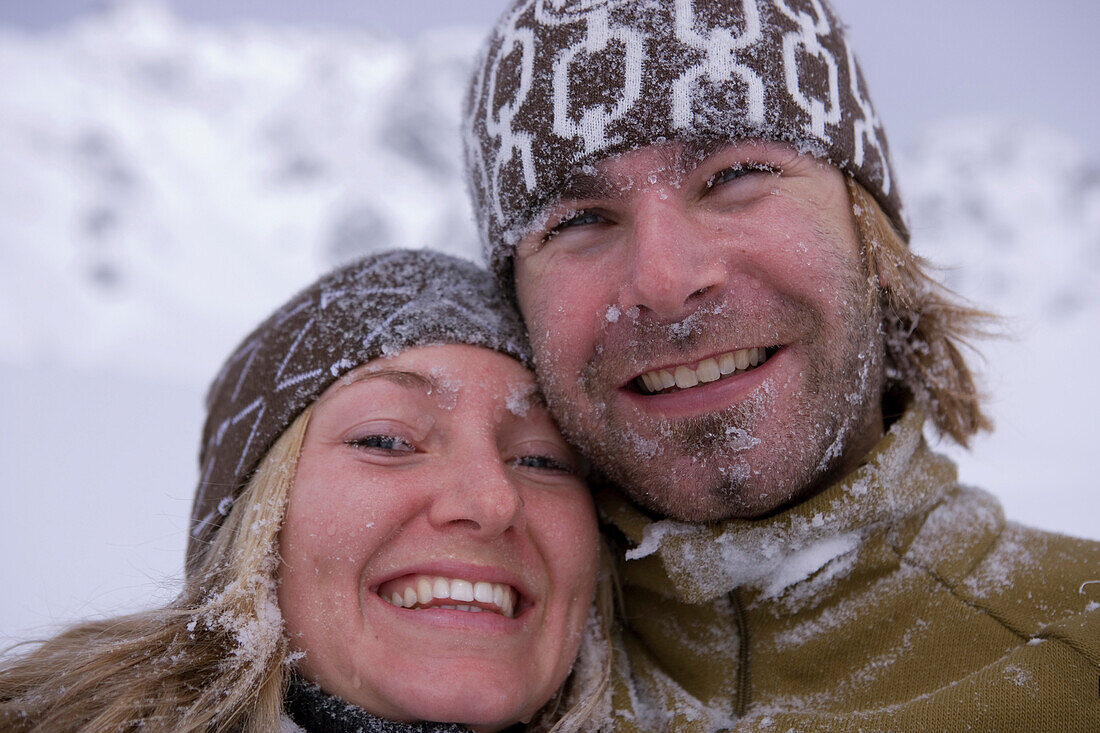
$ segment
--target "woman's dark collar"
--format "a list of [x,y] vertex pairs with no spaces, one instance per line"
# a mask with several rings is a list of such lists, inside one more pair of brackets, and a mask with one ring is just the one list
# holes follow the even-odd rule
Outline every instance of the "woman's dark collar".
[[409,723],[384,720],[338,698],[324,692],[317,686],[294,675],[284,701],[284,711],[296,724],[308,733],[469,733],[469,729],[459,724],[426,722]]

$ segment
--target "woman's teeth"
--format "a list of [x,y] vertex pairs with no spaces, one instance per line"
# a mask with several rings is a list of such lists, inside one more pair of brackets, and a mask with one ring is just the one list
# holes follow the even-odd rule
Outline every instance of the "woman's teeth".
[[[378,588],[378,594],[386,601],[397,607],[413,609],[438,608],[474,612],[491,611],[509,618],[513,618],[518,594],[510,585],[480,581],[474,582],[463,579],[424,575],[414,575],[387,582]],[[445,603],[449,600],[458,603]]]
[[767,359],[767,350],[761,346],[724,353],[720,357],[704,359],[694,369],[685,365],[678,366],[672,369],[664,369],[648,372],[635,379],[635,383],[644,394],[653,394],[672,388],[687,389],[702,383],[708,383],[749,370],[762,363]]

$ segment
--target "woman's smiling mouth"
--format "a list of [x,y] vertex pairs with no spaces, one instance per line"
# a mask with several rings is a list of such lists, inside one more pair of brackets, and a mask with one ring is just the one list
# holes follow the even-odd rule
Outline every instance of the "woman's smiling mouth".
[[492,611],[507,618],[514,618],[520,597],[515,588],[507,584],[478,581],[434,575],[414,574],[388,581],[379,586],[377,593],[382,599],[397,607],[411,609],[444,609],[471,612]]

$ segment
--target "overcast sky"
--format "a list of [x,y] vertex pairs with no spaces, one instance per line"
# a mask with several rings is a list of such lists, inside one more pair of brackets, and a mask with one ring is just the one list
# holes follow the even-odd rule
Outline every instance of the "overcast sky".
[[[896,147],[906,148],[936,119],[955,114],[1005,113],[1059,128],[1080,141],[1093,157],[1100,157],[1096,123],[1100,117],[1100,74],[1095,33],[1100,26],[1100,3],[1096,0],[927,0],[903,3],[880,0],[834,0],[833,4],[849,27],[879,112]],[[502,0],[328,0],[308,3],[301,0],[176,0],[170,3],[185,18],[214,23],[252,19],[281,22],[359,23],[410,38],[425,29],[460,23],[486,29],[504,4]],[[93,0],[0,0],[0,22],[32,29],[45,29],[104,3]]]

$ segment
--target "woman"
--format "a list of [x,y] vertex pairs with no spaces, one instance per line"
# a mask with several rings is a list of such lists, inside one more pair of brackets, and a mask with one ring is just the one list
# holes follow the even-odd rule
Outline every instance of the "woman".
[[573,455],[538,398],[520,320],[496,295],[489,275],[462,261],[430,252],[393,252],[370,257],[322,278],[262,323],[227,361],[209,392],[184,591],[168,608],[76,626],[0,668],[0,728],[19,730],[128,730],[217,731],[421,730],[582,729],[591,725],[608,682],[606,580],[595,594],[598,544],[593,508]]

